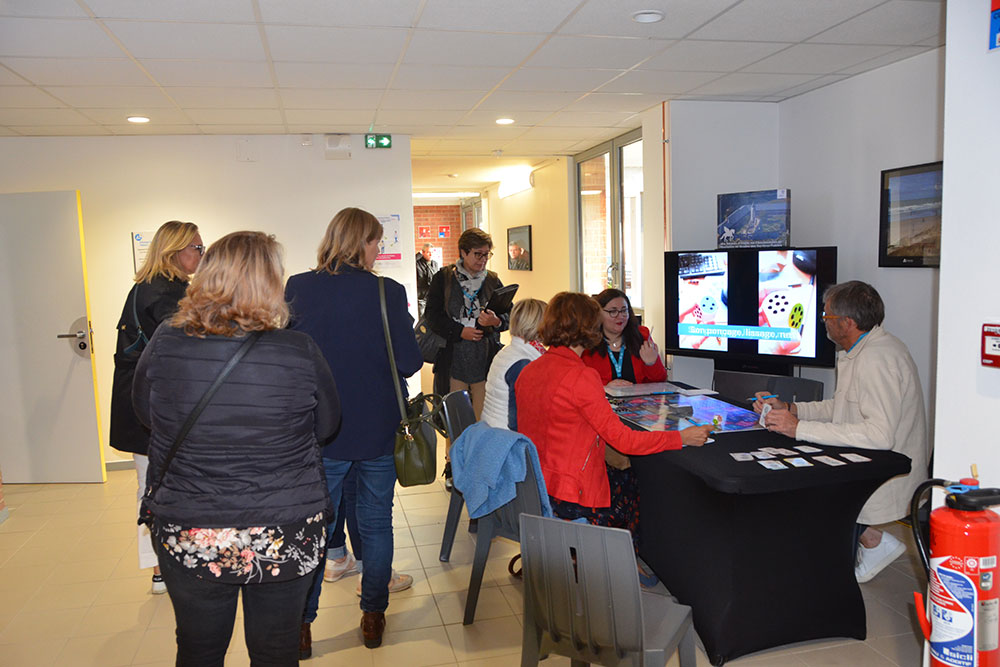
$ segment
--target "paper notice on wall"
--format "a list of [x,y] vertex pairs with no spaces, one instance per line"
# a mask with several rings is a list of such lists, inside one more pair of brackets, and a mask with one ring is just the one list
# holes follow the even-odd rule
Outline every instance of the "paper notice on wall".
[[390,266],[396,264],[401,261],[402,257],[401,222],[400,214],[393,214],[389,215],[376,216],[383,227],[383,234],[382,239],[379,245],[379,253],[376,259],[377,262],[388,262]]
[[139,269],[144,264],[150,243],[151,243],[156,231],[131,232],[133,252],[134,270],[137,273]]

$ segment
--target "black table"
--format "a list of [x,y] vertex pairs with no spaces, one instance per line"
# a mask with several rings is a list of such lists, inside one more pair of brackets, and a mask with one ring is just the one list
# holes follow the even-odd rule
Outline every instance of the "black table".
[[910,458],[894,452],[823,446],[823,453],[803,454],[807,459],[856,451],[872,461],[832,467],[816,462],[813,467],[770,471],[753,461],[736,462],[729,454],[776,446],[787,449],[804,444],[764,430],[714,434],[715,444],[630,459],[640,482],[640,553],[672,594],[693,609],[694,623],[713,665],[753,652],[794,642],[829,637],[866,638],[865,606],[853,572],[856,548],[855,523],[863,504],[884,481],[910,470]]

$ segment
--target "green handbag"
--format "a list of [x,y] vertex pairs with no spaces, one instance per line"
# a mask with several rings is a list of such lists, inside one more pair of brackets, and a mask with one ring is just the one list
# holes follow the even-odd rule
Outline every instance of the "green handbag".
[[444,432],[441,427],[442,398],[435,394],[419,394],[408,402],[404,400],[394,355],[387,314],[384,280],[380,275],[378,279],[381,311],[390,367],[402,419],[395,433],[394,457],[397,479],[403,487],[432,483],[436,478],[436,431]]

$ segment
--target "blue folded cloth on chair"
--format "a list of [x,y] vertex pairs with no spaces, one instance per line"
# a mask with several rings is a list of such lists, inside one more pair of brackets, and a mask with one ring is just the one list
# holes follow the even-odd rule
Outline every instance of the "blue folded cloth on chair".
[[538,482],[543,516],[551,517],[552,513],[536,449],[530,439],[516,432],[492,427],[483,422],[478,422],[465,429],[453,444],[450,453],[454,485],[463,495],[470,518],[478,518],[486,515],[514,499],[516,495],[516,483],[524,480],[526,476],[526,452]]

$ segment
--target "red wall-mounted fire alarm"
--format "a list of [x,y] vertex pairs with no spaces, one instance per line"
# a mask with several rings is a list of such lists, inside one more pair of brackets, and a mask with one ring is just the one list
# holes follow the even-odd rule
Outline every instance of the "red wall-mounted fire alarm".
[[983,324],[982,329],[981,356],[981,365],[1000,368],[1000,324]]

